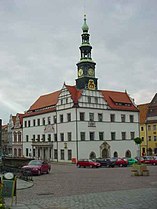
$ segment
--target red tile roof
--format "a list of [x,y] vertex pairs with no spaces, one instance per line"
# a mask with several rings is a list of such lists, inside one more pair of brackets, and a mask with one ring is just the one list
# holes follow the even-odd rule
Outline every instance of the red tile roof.
[[42,109],[48,107],[55,106],[58,100],[59,95],[61,92],[61,90],[48,94],[40,96],[37,100],[30,108],[28,111],[34,111],[32,110]]
[[32,116],[44,114],[55,111],[55,109],[53,106],[52,108],[44,109],[39,111],[33,112],[26,112],[23,117],[23,118],[27,117],[31,117]]
[[107,90],[100,90],[100,91],[102,94],[105,100],[111,109],[121,110],[125,110],[138,111],[137,107],[135,106],[126,92],[109,91]]
[[140,124],[144,124],[146,121],[147,115],[149,104],[149,103],[145,104],[138,105],[138,108],[140,112],[139,115]]
[[[119,110],[138,111],[137,107],[135,106],[126,92],[109,91],[105,90],[99,90],[100,94],[101,92],[103,96],[108,105],[111,109]],[[61,90],[48,94],[40,96],[37,100],[30,108],[26,114],[25,113],[24,117],[32,116],[30,115],[42,114],[50,111],[54,111],[53,107],[54,108],[58,101],[58,98],[62,90]],[[74,105],[78,103],[78,101],[82,94],[83,90],[79,90],[75,87],[77,86],[71,86],[64,84],[65,86],[68,90],[74,103]],[[40,113],[36,111],[36,113],[35,110],[40,110]]]

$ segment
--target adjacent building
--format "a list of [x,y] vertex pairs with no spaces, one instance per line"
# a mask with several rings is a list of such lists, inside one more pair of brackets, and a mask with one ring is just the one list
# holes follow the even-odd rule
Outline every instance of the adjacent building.
[[15,118],[14,125],[12,128],[12,156],[17,157],[22,157],[23,155],[23,138],[22,140],[23,134],[23,114],[21,114],[17,113]]
[[143,140],[141,146],[141,153],[144,155],[157,155],[157,95],[156,93],[152,100],[149,104],[145,104],[139,105],[138,106],[140,113],[140,136],[142,139]]
[[139,111],[133,101],[126,92],[122,92],[103,90],[98,90],[98,78],[96,78],[95,68],[96,64],[92,59],[91,53],[92,47],[90,44],[89,39],[88,26],[86,22],[86,17],[84,17],[84,23],[82,27],[82,42],[79,48],[81,53],[80,61],[77,64],[77,72],[76,85],[71,86],[64,83],[61,89],[52,93],[40,96],[31,106],[23,117],[23,155],[26,157],[33,157],[39,159],[43,159],[57,161],[70,161],[74,159],[84,158],[107,157],[124,157],[137,156],[137,147],[135,144],[133,139],[139,135]]

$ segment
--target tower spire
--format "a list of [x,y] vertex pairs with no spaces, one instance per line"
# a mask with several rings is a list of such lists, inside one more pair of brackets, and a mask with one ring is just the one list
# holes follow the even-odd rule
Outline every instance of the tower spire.
[[87,22],[86,15],[84,15],[84,22],[82,28],[83,33],[81,34],[82,40],[81,46],[79,47],[81,54],[80,60],[77,64],[78,77],[76,80],[76,85],[78,89],[83,89],[96,90],[97,88],[97,78],[95,78],[95,67],[96,63],[92,60],[91,55],[92,46],[90,44],[89,40],[90,34],[88,33],[89,29]]

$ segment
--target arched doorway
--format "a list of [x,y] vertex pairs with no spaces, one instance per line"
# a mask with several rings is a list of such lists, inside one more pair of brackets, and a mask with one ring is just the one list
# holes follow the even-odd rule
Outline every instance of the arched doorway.
[[108,158],[109,156],[109,154],[108,149],[104,148],[102,151],[102,158]]
[[96,156],[95,152],[91,152],[89,158],[90,159],[95,159],[96,157]]
[[106,158],[110,157],[110,146],[107,142],[103,142],[105,143],[101,144],[100,148],[101,156],[102,158]]
[[130,150],[127,150],[125,154],[125,157],[130,158],[131,157],[131,153]]

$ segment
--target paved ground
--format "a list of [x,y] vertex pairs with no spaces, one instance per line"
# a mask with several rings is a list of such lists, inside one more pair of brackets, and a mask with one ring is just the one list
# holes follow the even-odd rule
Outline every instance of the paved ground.
[[34,177],[34,186],[27,189],[21,189],[17,191],[17,205],[12,207],[14,209],[100,209],[157,209],[157,166],[150,166],[150,176],[132,177],[130,172],[130,168],[102,168],[98,169],[84,168],[78,168],[74,165],[59,165],[55,164],[51,166],[54,168],[49,175],[45,175],[39,176]]

